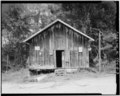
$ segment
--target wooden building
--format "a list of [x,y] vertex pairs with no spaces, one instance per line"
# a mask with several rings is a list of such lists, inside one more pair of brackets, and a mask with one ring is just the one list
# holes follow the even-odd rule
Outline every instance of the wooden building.
[[23,41],[25,43],[29,43],[29,67],[32,68],[42,68],[46,69],[46,68],[50,69],[63,68],[84,68],[89,67],[89,43],[92,41],[94,41],[94,39],[90,37],[78,30],[74,28],[68,24],[59,19],[57,19],[41,30],[37,32]]

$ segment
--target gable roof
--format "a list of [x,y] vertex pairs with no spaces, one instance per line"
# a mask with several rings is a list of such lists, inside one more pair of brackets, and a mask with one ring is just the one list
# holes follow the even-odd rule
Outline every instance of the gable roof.
[[54,24],[58,22],[59,22],[68,27],[74,31],[84,36],[92,41],[94,41],[94,39],[89,36],[78,30],[66,23],[59,19],[57,19],[51,23],[39,31],[35,33],[29,37],[22,41],[25,42],[26,42],[34,37],[45,30],[50,27]]

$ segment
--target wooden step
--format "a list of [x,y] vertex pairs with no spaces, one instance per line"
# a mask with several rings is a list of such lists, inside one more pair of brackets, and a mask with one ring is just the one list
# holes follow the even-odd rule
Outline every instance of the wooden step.
[[55,72],[56,76],[64,76],[66,73],[65,69],[56,69]]

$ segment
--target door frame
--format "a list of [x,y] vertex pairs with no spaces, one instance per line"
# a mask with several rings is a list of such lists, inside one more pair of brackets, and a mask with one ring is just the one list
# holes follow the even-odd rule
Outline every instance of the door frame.
[[[65,52],[65,50],[55,50],[55,63],[56,61],[55,65],[56,63],[56,68],[63,68],[63,59],[62,61],[63,56],[63,52]],[[61,67],[57,67],[57,51],[60,51],[61,53]]]

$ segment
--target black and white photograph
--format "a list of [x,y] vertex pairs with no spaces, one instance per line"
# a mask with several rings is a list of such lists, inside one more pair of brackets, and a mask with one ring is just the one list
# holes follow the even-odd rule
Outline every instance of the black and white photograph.
[[80,1],[72,2],[73,1],[51,2],[28,2],[30,1],[22,2],[7,2],[3,1],[5,2],[1,2],[1,76],[2,84],[1,88],[2,90],[2,94],[65,94],[117,94],[118,87],[117,83],[119,78],[116,78],[117,73],[119,75],[119,66],[118,57],[119,53],[118,49],[119,45],[118,41],[119,31],[117,28],[118,24],[118,7],[119,1],[83,1],[85,2]]

